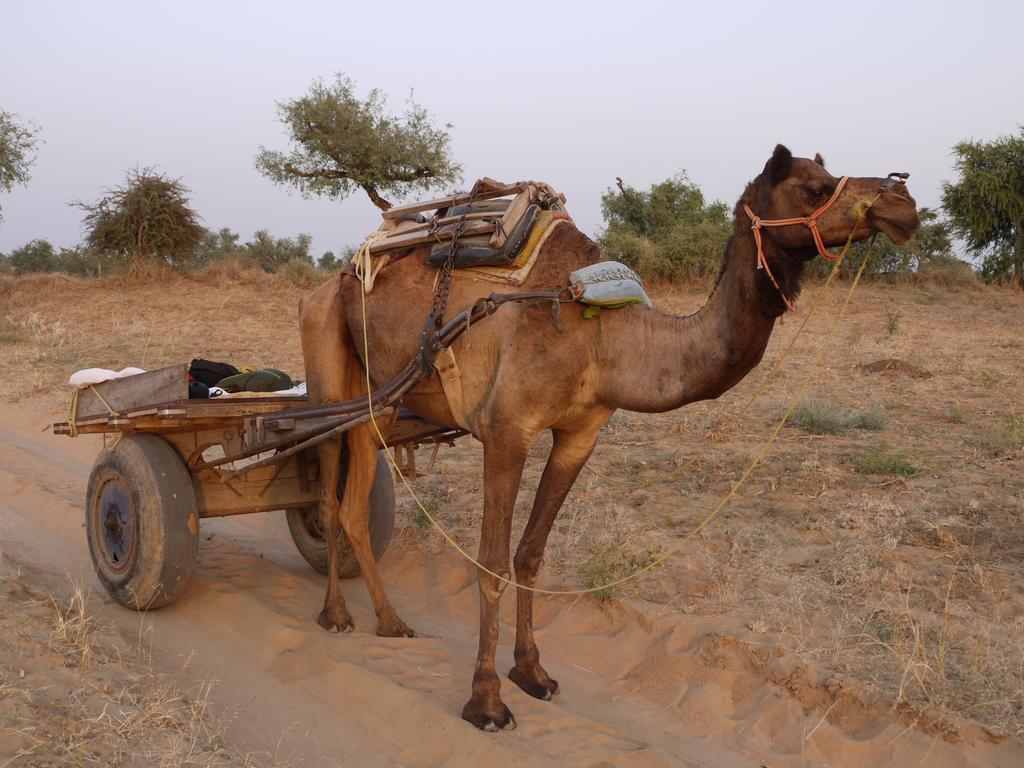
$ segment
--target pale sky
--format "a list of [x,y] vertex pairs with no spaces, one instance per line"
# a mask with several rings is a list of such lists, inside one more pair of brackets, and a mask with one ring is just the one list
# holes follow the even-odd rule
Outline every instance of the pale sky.
[[957,2],[644,2],[399,2],[60,2],[0,0],[0,108],[37,123],[43,140],[29,186],[1,196],[0,251],[7,252],[37,237],[68,247],[81,239],[81,212],[66,205],[72,200],[94,201],[130,168],[152,166],[184,181],[207,228],[231,227],[246,240],[262,227],[278,237],[311,233],[314,256],[357,242],[380,222],[376,210],[361,192],[340,202],[304,199],[263,179],[252,166],[259,145],[285,149],[286,139],[274,103],[303,95],[314,79],[345,71],[364,91],[379,86],[400,111],[411,88],[440,123],[452,123],[453,148],[469,182],[484,175],[507,181],[530,178],[547,181],[565,193],[579,227],[592,235],[601,227],[599,196],[619,176],[641,188],[685,169],[710,198],[734,202],[780,141],[802,157],[821,151],[833,173],[866,176],[909,170],[911,192],[921,205],[938,205],[942,180],[952,178],[951,146],[962,139],[995,139],[1024,123],[1024,4],[1018,0]]

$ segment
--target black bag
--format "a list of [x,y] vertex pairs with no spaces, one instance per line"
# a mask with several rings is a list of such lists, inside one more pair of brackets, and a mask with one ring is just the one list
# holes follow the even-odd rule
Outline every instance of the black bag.
[[188,383],[188,395],[189,399],[208,399],[210,395],[210,388],[201,382],[194,380],[190,380]]
[[209,387],[214,386],[222,379],[239,374],[238,369],[227,363],[218,362],[202,359],[193,359],[190,364],[189,373],[193,378]]

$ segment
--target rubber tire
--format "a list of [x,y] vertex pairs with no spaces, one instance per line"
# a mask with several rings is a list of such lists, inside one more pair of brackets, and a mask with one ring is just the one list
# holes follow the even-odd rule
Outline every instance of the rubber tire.
[[[111,598],[123,606],[142,611],[162,607],[173,601],[186,586],[196,566],[199,535],[198,509],[191,477],[179,454],[170,443],[157,435],[129,434],[99,454],[90,475],[86,500],[86,530],[89,549],[97,576]],[[120,568],[112,567],[103,538],[101,495],[111,482],[118,483],[130,500],[130,518],[134,520],[134,545]]]
[[[395,487],[389,464],[383,453],[379,452],[369,503],[369,527],[372,549],[375,561],[379,561],[388,547],[393,533],[395,518]],[[286,518],[290,534],[300,554],[315,571],[325,575],[328,569],[326,540],[315,531],[319,530],[319,524],[310,525],[311,517],[320,514],[317,507],[286,510]],[[360,575],[361,571],[358,561],[343,529],[340,532],[342,550],[338,568],[339,578],[352,578]],[[339,493],[343,492],[344,479],[339,479]]]

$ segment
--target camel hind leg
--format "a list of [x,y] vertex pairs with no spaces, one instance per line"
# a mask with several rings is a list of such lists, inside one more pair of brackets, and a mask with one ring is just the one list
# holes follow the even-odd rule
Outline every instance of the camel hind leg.
[[324,606],[318,617],[318,624],[328,631],[348,632],[355,628],[341,592],[338,574],[339,540],[339,504],[336,490],[339,483],[341,451],[342,447],[340,438],[327,440],[317,446],[317,451],[319,460],[321,484],[319,504],[322,526],[328,546],[328,580]]
[[[344,602],[337,576],[337,564],[339,557],[339,527],[344,530],[359,563],[378,617],[378,634],[393,636],[413,636],[412,632],[397,615],[387,598],[372,552],[369,534],[369,499],[375,473],[378,442],[373,424],[365,424],[344,433],[348,458],[343,497],[339,505],[337,493],[342,445],[342,438],[328,440],[318,446],[321,471],[320,510],[328,545],[328,588],[320,623],[327,629],[347,630],[352,623]],[[300,330],[306,371],[309,402],[318,404],[348,400],[366,394],[365,371],[358,357],[349,331],[336,277],[321,286],[300,303]],[[381,431],[386,434],[392,420],[378,419]]]
[[[373,424],[359,426],[347,433],[349,454],[347,478],[340,513],[340,520],[358,561],[378,618],[377,635],[392,637],[415,637],[414,633],[397,614],[387,597],[372,550],[369,528],[369,499],[375,475],[377,460],[376,456],[379,443]],[[392,418],[378,419],[378,425],[384,435],[390,426]]]

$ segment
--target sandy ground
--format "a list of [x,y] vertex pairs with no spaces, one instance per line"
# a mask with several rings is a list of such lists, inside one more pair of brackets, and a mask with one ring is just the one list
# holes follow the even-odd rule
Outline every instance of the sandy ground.
[[[325,584],[294,551],[281,514],[203,522],[198,572],[176,604],[141,617],[106,601],[93,575],[85,544],[81,504],[98,440],[57,438],[40,431],[66,407],[58,383],[68,370],[88,365],[163,364],[200,355],[299,368],[291,314],[300,290],[277,283],[213,288],[182,280],[173,290],[39,282],[7,288],[5,360],[30,364],[34,378],[0,405],[0,537],[4,557],[35,604],[13,586],[0,608],[0,766],[86,764],[38,711],[2,704],[28,696],[45,708],[51,685],[75,686],[41,624],[38,643],[14,643],[47,593],[64,605],[82,584],[88,610],[113,648],[143,649],[155,670],[193,698],[212,680],[212,692],[201,694],[218,726],[216,747],[193,765],[261,763],[306,766],[576,765],[591,766],[1019,766],[1024,760],[1022,459],[1014,425],[1019,417],[1024,299],[1006,291],[873,287],[862,293],[815,388],[814,397],[860,414],[881,408],[886,426],[819,435],[791,427],[762,470],[706,534],[677,552],[671,548],[722,495],[780,412],[826,326],[818,321],[776,385],[738,430],[719,442],[709,442],[761,381],[757,373],[721,401],[658,417],[619,414],[565,509],[549,551],[545,585],[573,587],[669,551],[665,564],[607,601],[547,598],[537,610],[538,642],[562,693],[551,703],[538,702],[507,683],[502,692],[520,728],[495,735],[477,732],[457,716],[468,693],[476,644],[476,589],[472,571],[421,526],[408,497],[400,496],[403,526],[382,562],[382,574],[401,616],[423,636],[410,640],[376,638],[371,605],[358,578],[344,591],[358,626],[352,635],[327,635],[314,624]],[[416,482],[418,491],[459,538],[472,545],[479,506],[479,447],[468,441],[442,453],[436,471]],[[179,311],[185,298],[207,307],[215,294],[225,315],[252,302],[254,290],[268,309],[281,308],[280,323],[209,321]],[[874,475],[862,457],[898,451],[917,472]],[[865,373],[855,365],[895,356],[933,376]],[[499,668],[511,667],[512,599],[505,598]],[[664,292],[658,304],[673,311],[690,311],[701,302],[694,292]],[[542,468],[543,444],[527,469],[520,506],[525,508]],[[796,324],[779,329],[764,363],[770,366]],[[28,725],[45,744],[21,736]]]

